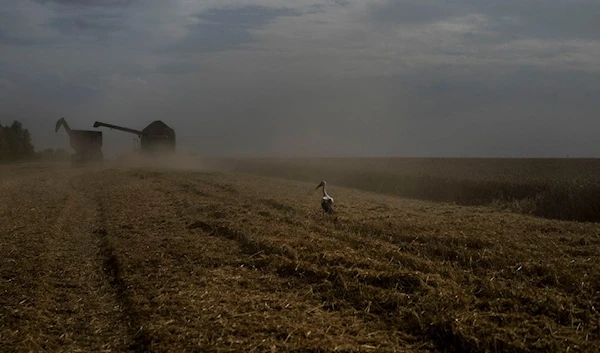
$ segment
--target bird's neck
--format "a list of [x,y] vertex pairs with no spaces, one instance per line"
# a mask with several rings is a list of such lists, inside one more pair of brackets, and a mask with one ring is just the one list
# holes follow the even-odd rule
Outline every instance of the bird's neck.
[[323,192],[323,196],[326,197],[324,196],[329,196],[326,192],[326,188],[324,184],[322,190]]

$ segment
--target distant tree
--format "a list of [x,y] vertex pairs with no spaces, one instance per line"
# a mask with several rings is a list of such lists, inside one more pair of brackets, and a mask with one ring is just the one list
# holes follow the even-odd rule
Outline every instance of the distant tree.
[[15,153],[16,159],[24,159],[31,158],[34,153],[34,148],[31,142],[30,134],[28,130],[23,128],[22,123],[18,121],[14,121],[11,126],[11,128],[14,132],[16,140],[15,149]]
[[22,123],[16,120],[9,126],[4,126],[0,125],[0,162],[11,162],[29,159],[35,157],[34,147],[31,141],[31,137],[29,131],[23,128]]
[[8,133],[4,130],[6,130],[1,124],[0,127],[0,162],[4,162],[9,160],[10,154],[10,147],[8,137]]

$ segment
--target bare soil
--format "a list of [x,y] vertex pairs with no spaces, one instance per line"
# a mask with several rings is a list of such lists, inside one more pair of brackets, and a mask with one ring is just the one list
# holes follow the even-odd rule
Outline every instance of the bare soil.
[[0,352],[50,351],[55,352],[360,352],[594,352],[600,345],[600,225],[543,219],[482,206],[463,206],[406,199],[339,187],[329,179],[328,190],[336,201],[336,216],[322,215],[317,184],[233,173],[136,168],[73,169],[67,166],[33,164],[0,168]]

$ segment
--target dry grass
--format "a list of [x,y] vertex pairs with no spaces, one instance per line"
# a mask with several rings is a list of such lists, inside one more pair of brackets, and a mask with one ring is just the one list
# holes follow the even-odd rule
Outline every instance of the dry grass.
[[237,351],[358,351],[571,352],[595,352],[600,342],[600,257],[600,225],[550,220],[516,214],[491,207],[453,205],[405,199],[339,187],[331,180],[330,193],[336,198],[337,218],[322,218],[315,182],[307,183],[228,173],[134,169],[80,170],[19,167],[0,178],[1,252],[8,255],[0,261],[0,291],[9,295],[0,296],[0,347],[2,351],[48,350],[53,351],[152,351],[156,352]]

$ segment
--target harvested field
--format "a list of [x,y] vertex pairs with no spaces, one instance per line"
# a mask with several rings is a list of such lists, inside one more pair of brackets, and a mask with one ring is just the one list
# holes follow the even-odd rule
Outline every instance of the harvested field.
[[535,159],[453,158],[298,158],[289,159],[277,158],[265,158],[245,159],[229,158],[225,159],[206,159],[203,164],[222,170],[286,178],[291,180],[310,181],[322,178],[336,181],[337,185],[386,194],[435,201],[452,202],[464,205],[492,205],[513,211],[553,219],[600,222],[600,159]]
[[191,352],[339,351],[344,352],[593,352],[600,344],[600,225],[540,218],[486,206],[470,206],[415,200],[343,187],[328,179],[328,191],[336,199],[337,217],[322,217],[319,191],[314,190],[321,177],[311,183],[227,172],[113,168],[82,169],[36,164],[1,168],[0,185],[0,305],[0,351]]

